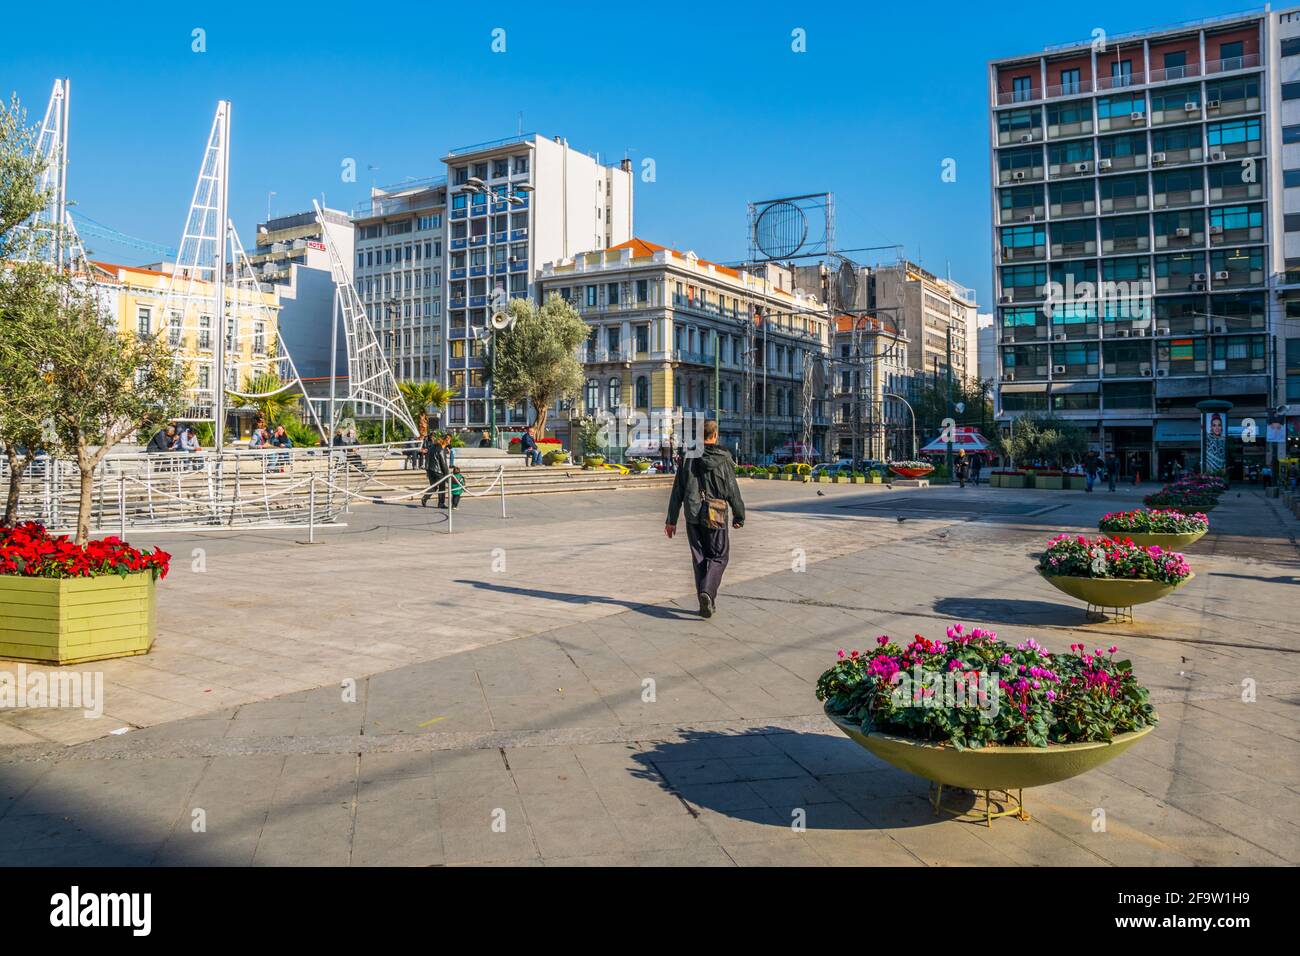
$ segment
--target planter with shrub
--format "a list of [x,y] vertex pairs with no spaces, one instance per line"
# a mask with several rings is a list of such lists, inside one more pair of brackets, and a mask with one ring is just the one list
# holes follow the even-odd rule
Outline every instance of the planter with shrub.
[[1204,513],[1149,509],[1140,509],[1135,511],[1107,513],[1100,521],[1098,527],[1101,532],[1113,538],[1130,540],[1138,546],[1157,546],[1166,549],[1185,547],[1197,541],[1207,533],[1209,528],[1208,518]]
[[[903,644],[881,635],[874,650],[839,652],[839,661],[819,677],[816,693],[830,719],[849,737],[882,760],[940,786],[931,803],[939,810],[943,785],[983,791],[1007,793],[1016,790],[1058,782],[1088,771],[1120,755],[1153,729],[1158,719],[1128,660],[1116,660],[1117,647],[1087,653],[1085,645],[1072,645],[1069,654],[1052,654],[1032,639],[1013,645],[998,640],[995,633],[958,624],[947,628],[947,637],[932,641],[919,635]],[[995,815],[1015,814],[1027,820],[1020,799],[1012,808]]]
[[1054,587],[1097,608],[1126,608],[1160,599],[1169,594],[1194,576],[1184,556],[1155,546],[1142,547],[1132,542],[1103,536],[1091,539],[1081,535],[1061,534],[1051,540],[1038,565],[1038,571]]

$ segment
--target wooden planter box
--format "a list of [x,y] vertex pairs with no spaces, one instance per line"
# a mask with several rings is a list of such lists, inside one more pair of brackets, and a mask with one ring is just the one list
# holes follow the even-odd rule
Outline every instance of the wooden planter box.
[[1007,488],[1022,489],[1030,486],[1028,476],[1021,474],[1019,475],[1001,475],[997,476],[1000,480],[999,487]]
[[877,475],[875,476],[867,476],[865,479],[866,483],[870,483],[877,484],[883,483],[883,478]]
[[1003,487],[1002,481],[1003,476],[999,474],[990,474],[987,483],[989,487],[995,487],[993,488]]
[[1073,490],[1086,491],[1087,487],[1087,481],[1085,476],[1079,475],[1070,475],[1066,477],[1066,489]]
[[90,578],[54,579],[0,575],[0,658],[42,664],[72,664],[148,653],[156,635],[156,580],[152,571],[124,576],[109,575]]
[[812,477],[812,481],[819,483],[823,483],[828,482],[832,479],[828,476],[824,474],[820,474]]
[[1040,489],[1064,490],[1064,476],[1054,476],[1034,475],[1034,487]]

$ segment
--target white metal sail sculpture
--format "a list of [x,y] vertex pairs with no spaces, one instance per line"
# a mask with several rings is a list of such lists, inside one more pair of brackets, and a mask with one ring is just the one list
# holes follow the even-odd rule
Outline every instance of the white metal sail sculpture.
[[312,200],[329,258],[331,274],[336,290],[338,305],[343,320],[348,366],[348,393],[342,404],[353,402],[385,411],[406,426],[412,435],[418,435],[418,428],[412,419],[402,398],[390,366],[358,294],[349,278],[326,225],[320,204]]
[[[253,401],[297,388],[307,394],[286,345],[274,332],[276,322],[227,213],[231,115],[230,103],[222,100],[217,106],[164,301],[164,328],[179,360],[192,366],[190,398],[185,420],[224,422],[228,395],[238,401]],[[272,373],[281,380],[269,390],[258,391]],[[223,428],[215,429],[217,448],[223,446]],[[307,400],[308,413],[316,420],[315,408]]]

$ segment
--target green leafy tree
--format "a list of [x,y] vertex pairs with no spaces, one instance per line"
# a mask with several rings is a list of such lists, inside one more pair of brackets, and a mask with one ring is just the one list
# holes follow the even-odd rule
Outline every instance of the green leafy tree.
[[537,438],[544,436],[548,409],[557,400],[577,397],[583,382],[583,368],[576,355],[579,345],[586,341],[590,330],[574,308],[553,292],[540,308],[523,299],[512,299],[507,307],[514,324],[496,335],[494,395],[510,404],[527,400],[534,408],[534,422]]
[[443,410],[456,396],[456,390],[436,382],[403,381],[398,384],[398,388],[409,415],[417,424],[419,434],[415,437],[423,438],[428,432],[430,409]]
[[17,347],[32,349],[39,357],[50,387],[49,448],[76,461],[81,478],[76,537],[79,544],[88,540],[94,473],[110,449],[139,431],[153,428],[169,420],[182,406],[185,374],[174,365],[172,352],[161,335],[147,338],[120,334],[114,322],[106,322],[93,291],[85,291],[70,281],[63,289],[51,317],[58,330],[58,335],[18,337]]
[[0,442],[9,466],[9,481],[2,525],[10,528],[16,521],[21,480],[43,442],[51,386],[40,366],[41,353],[29,351],[18,344],[23,340],[43,341],[57,330],[49,321],[58,296],[56,277],[46,268],[36,263],[19,261],[39,251],[35,234],[20,227],[45,206],[48,197],[39,188],[44,161],[34,150],[35,130],[27,124],[25,112],[15,96],[8,104],[0,100]]

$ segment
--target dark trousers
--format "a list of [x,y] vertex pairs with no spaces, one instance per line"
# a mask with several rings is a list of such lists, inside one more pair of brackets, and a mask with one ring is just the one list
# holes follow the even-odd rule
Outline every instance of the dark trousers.
[[[446,506],[446,499],[447,483],[442,483],[437,489],[437,508],[443,508]],[[426,470],[426,476],[429,486],[437,482],[444,478],[444,474],[431,472]],[[426,492],[425,499],[426,501],[430,494]]]
[[719,586],[729,560],[729,528],[711,529],[706,525],[687,521],[685,527],[690,548],[697,592],[705,592],[716,602]]

